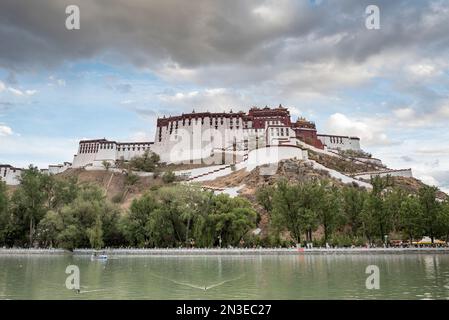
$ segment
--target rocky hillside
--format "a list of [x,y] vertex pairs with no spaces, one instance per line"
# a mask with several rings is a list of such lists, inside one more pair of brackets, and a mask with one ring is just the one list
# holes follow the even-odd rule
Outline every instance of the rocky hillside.
[[115,203],[117,203],[123,208],[128,208],[134,198],[141,196],[146,190],[163,185],[164,183],[160,177],[155,178],[153,177],[136,177],[136,181],[131,184],[128,182],[125,174],[121,173],[106,171],[87,171],[84,169],[70,169],[56,176],[62,179],[67,178],[76,178],[79,184],[88,183],[93,183],[104,189],[108,199]]

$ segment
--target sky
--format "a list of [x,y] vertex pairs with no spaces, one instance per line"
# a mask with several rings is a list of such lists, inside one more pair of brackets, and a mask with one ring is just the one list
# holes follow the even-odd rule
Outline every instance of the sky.
[[[362,148],[392,168],[412,168],[414,176],[428,183],[449,191],[449,1],[301,0],[252,1],[166,0],[162,1],[140,0],[1,0],[0,5],[0,162],[22,167],[33,164],[41,167],[72,160],[80,139],[101,138],[122,141],[153,141],[157,117],[196,111],[246,111],[253,106],[282,106],[289,107],[293,120],[302,115],[315,122],[320,133],[360,136]],[[80,30],[68,30],[65,25],[67,6],[75,4],[80,8]],[[366,29],[367,5],[378,5],[380,12],[380,29]]]

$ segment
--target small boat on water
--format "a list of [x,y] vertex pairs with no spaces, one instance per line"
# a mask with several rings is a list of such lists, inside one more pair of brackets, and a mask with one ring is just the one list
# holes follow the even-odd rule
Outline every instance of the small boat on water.
[[108,257],[103,250],[102,254],[96,251],[94,251],[91,256],[91,260],[103,260],[103,261],[108,259]]

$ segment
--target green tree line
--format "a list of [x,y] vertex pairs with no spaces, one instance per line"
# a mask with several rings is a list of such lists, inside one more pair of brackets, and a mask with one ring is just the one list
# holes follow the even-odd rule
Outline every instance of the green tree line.
[[[437,199],[438,188],[424,185],[416,194],[406,192],[395,186],[390,177],[383,178],[375,177],[371,182],[373,189],[369,190],[353,186],[337,187],[327,180],[297,183],[289,183],[284,180],[279,181],[274,185],[264,186],[258,190],[256,195],[258,203],[270,214],[272,237],[279,238],[280,231],[288,231],[293,242],[297,243],[314,241],[323,244],[327,243],[336,245],[347,244],[383,243],[386,237],[397,236],[404,240],[420,239],[424,236],[429,236],[434,241],[437,237],[449,241],[449,200],[441,201]],[[322,236],[318,239],[313,239],[311,234],[321,228]]]
[[154,190],[149,190],[141,197],[133,201],[129,209],[125,211],[108,200],[102,189],[92,184],[78,184],[74,178],[63,179],[41,173],[37,168],[30,166],[21,176],[21,182],[12,195],[8,195],[5,184],[0,181],[0,246],[38,247],[59,247],[69,249],[90,247],[94,248],[131,246],[140,247],[167,247],[190,246],[210,247],[219,245],[226,246],[237,246],[248,232],[256,226],[257,215],[248,200],[240,197],[232,198],[225,194],[216,195],[193,186],[186,186],[178,184],[169,184]]
[[217,195],[194,186],[168,183],[160,187],[149,190],[142,196],[133,200],[127,211],[107,199],[104,190],[93,184],[80,184],[73,178],[59,178],[41,173],[37,168],[31,167],[23,172],[20,185],[12,192],[8,193],[5,184],[0,181],[0,246],[81,248],[124,247],[166,247],[193,246],[202,247],[252,245],[273,246],[315,241],[319,244],[344,245],[372,243],[383,243],[386,235],[404,240],[415,240],[425,236],[437,239],[449,240],[449,202],[437,200],[437,187],[424,186],[415,194],[406,192],[395,186],[390,178],[372,178],[372,190],[351,186],[340,187],[328,180],[291,183],[281,179],[276,184],[260,187],[256,193],[256,199],[269,215],[268,235],[260,236],[251,233],[260,219],[252,204],[247,199],[240,197],[232,198],[224,194]]

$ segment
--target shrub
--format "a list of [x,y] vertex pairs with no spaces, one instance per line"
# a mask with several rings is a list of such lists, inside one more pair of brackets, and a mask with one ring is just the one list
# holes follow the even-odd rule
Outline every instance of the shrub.
[[176,180],[176,176],[174,172],[170,171],[168,171],[164,173],[162,177],[163,182],[168,184],[174,182]]

